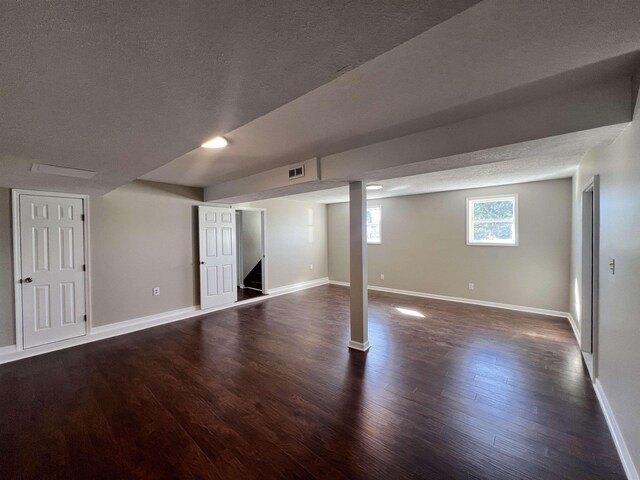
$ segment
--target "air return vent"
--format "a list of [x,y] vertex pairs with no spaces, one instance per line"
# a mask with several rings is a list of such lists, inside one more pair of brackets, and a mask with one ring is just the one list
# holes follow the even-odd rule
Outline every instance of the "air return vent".
[[95,176],[96,172],[92,171],[73,168],[52,165],[40,164],[32,164],[31,171],[46,174],[70,177],[78,178],[89,179]]
[[304,165],[300,166],[298,166],[288,170],[288,177],[290,180],[295,178],[304,177],[305,174]]

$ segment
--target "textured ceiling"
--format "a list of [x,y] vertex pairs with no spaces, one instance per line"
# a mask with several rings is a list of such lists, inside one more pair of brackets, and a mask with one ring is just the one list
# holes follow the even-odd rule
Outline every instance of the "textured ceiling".
[[305,95],[229,133],[232,144],[225,150],[215,151],[197,148],[142,178],[150,180],[201,186],[213,185],[261,171],[318,156],[323,156],[405,135],[573,89],[623,71],[629,72],[637,64],[640,47],[640,3],[636,0],[620,0],[613,9],[607,2],[591,2],[587,5],[571,0],[505,1],[485,1]]
[[[560,157],[525,158],[488,164],[435,172],[419,175],[397,178],[376,182],[384,186],[382,190],[372,191],[367,192],[367,199],[374,199],[465,189],[494,186],[571,177],[582,156],[578,156]],[[336,203],[349,201],[348,186],[343,187],[335,188],[287,196],[286,199],[323,203]]]
[[[402,0],[335,2],[300,0],[226,2],[158,0],[149,1],[111,0],[62,1],[58,0],[0,1],[0,186],[78,190],[101,193],[140,176],[194,149],[203,141],[216,134],[229,132],[308,92],[468,8],[479,0]],[[26,173],[32,162],[62,165],[98,171],[93,180],[81,181]]]

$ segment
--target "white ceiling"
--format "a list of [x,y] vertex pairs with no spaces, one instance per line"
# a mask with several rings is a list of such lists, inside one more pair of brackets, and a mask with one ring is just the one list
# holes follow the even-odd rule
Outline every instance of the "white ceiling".
[[[158,0],[147,2],[124,0],[30,0],[0,1],[0,186],[103,193],[141,176],[190,151],[214,135],[232,131],[310,91],[462,11],[480,0],[403,0],[332,2],[305,0],[256,1]],[[92,180],[69,179],[29,172],[32,162],[98,171]],[[183,183],[177,174],[168,181]]]
[[[567,178],[572,176],[582,156],[576,155],[565,157],[520,158],[520,159],[434,172],[418,175],[389,179],[381,181],[370,182],[383,185],[383,190],[367,191],[367,199],[375,199],[456,190],[504,185],[562,178]],[[329,204],[334,203],[347,202],[349,198],[347,185],[341,187],[287,196],[285,199]]]
[[[101,194],[136,178],[195,186],[210,186],[310,157],[325,156],[395,138],[577,88],[633,69],[640,52],[640,1],[618,0],[614,9],[606,2],[545,1],[478,0],[404,0],[333,2],[302,0],[227,2],[158,0],[154,2],[34,0],[26,2],[0,2],[0,186]],[[98,171],[93,180],[74,179],[29,172],[32,162]],[[217,134],[225,134],[232,143],[223,151],[197,149],[201,142]],[[410,174],[400,168],[396,176]]]
[[215,151],[198,148],[144,176],[147,180],[177,183],[196,186],[210,186],[265,170],[314,157],[320,157],[420,131],[571,89],[633,67],[640,49],[640,3],[635,0],[621,1],[614,10],[604,2],[592,2],[587,9],[582,3],[568,0],[519,2],[509,1],[485,1],[305,95],[227,134],[232,144],[226,149]]

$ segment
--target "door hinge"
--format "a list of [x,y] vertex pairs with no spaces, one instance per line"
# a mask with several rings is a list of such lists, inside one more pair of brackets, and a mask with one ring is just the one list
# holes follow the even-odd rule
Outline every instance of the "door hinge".
[[87,322],[87,316],[85,313],[84,318],[84,322]]
[[86,265],[83,265],[82,267],[82,271],[86,271]]
[[81,221],[85,221],[85,214],[81,214]]

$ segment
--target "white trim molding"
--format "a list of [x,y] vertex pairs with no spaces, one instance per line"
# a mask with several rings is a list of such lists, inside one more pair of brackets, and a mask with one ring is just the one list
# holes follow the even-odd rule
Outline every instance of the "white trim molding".
[[0,364],[6,363],[92,342],[174,322],[205,315],[222,310],[239,307],[252,303],[263,301],[278,296],[322,285],[328,284],[328,277],[319,279],[285,286],[274,289],[269,294],[230,304],[202,310],[199,305],[133,319],[106,325],[93,327],[88,335],[71,339],[22,350],[18,350],[16,345],[0,347]]
[[371,347],[370,341],[369,343],[368,339],[367,341],[363,343],[350,340],[348,344],[348,348],[356,350],[365,352],[369,350]]
[[574,335],[576,338],[578,344],[581,348],[581,339],[580,328],[577,323],[575,319],[571,314],[572,313],[567,313],[566,315],[572,328]]
[[[3,359],[2,358],[4,357],[2,356],[15,354],[17,350],[16,345],[10,345],[8,346],[0,347],[0,359]],[[0,360],[0,364],[1,363],[3,362]]]
[[[421,292],[409,291],[369,285],[368,289],[374,291],[378,291],[403,295],[413,296],[453,302],[470,304],[511,310],[565,318],[569,319],[570,315],[568,312],[564,312],[538,308],[500,303],[459,297],[447,296]],[[349,282],[330,280],[329,284],[344,286],[350,286]]]
[[594,389],[608,425],[626,474],[629,480],[640,480],[640,476],[636,467],[633,459],[625,442],[618,424],[616,420],[612,409],[605,394],[604,390],[600,382],[597,378],[594,383]]
[[327,277],[312,280],[289,285],[273,288],[268,290],[268,295],[275,296],[293,292],[327,284],[330,283]]

